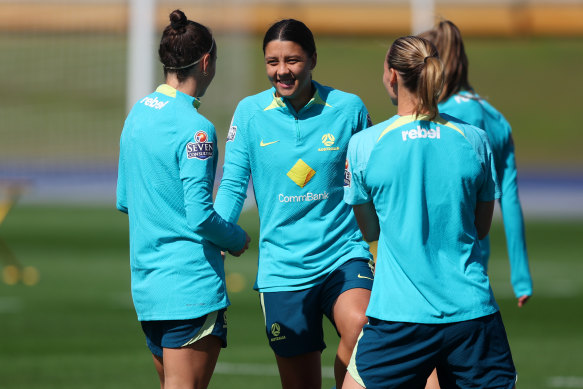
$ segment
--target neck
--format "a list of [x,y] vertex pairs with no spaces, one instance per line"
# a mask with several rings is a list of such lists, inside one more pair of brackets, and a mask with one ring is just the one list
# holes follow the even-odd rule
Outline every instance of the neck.
[[305,91],[304,91],[293,99],[288,99],[288,100],[296,112],[299,112],[312,98],[315,92],[315,88],[311,81],[309,87],[305,88]]
[[413,93],[409,91],[403,86],[399,86],[398,91],[398,95],[397,114],[400,116],[407,116],[417,114],[417,115],[428,114],[428,111],[417,112],[419,100],[417,96]]
[[417,108],[417,103],[418,101],[416,96],[405,88],[400,86],[398,90],[398,95],[397,114],[401,116],[406,116],[411,115],[415,113]]
[[197,80],[193,77],[189,77],[185,80],[181,82],[178,79],[175,73],[170,73],[166,78],[165,83],[170,86],[181,92],[193,97],[197,97]]

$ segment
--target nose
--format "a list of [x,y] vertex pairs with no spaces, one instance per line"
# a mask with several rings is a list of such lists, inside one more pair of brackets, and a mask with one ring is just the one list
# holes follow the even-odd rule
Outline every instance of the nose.
[[286,75],[290,73],[289,69],[285,61],[280,61],[277,67],[277,74],[280,75]]

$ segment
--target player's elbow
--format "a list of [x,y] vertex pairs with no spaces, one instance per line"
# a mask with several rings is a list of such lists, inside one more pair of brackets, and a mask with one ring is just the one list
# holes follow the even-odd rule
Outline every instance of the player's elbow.
[[380,227],[378,217],[376,213],[376,210],[372,202],[368,202],[368,203],[356,205],[353,206],[353,211],[358,225],[365,240],[369,242],[376,241],[379,239],[380,231]]
[[478,202],[476,207],[475,216],[475,222],[474,222],[477,232],[478,239],[482,240],[488,235],[491,225],[493,215],[494,205],[494,201],[490,201],[486,202]]
[[128,214],[128,210],[127,206],[124,205],[118,202],[116,205],[117,210],[118,210],[124,213]]
[[365,240],[365,241],[369,242],[378,241],[380,233],[381,232],[377,229],[365,228],[361,228],[361,231]]
[[481,240],[485,239],[487,236],[489,232],[489,228],[479,228],[477,229],[478,233],[478,239]]
[[206,230],[205,226],[206,224],[206,220],[201,218],[190,217],[187,221],[188,226],[191,231],[200,236],[204,236],[204,234]]

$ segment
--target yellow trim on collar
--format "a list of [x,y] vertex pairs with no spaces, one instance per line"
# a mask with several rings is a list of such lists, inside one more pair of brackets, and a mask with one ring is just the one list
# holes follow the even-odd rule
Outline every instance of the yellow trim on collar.
[[275,94],[273,94],[273,101],[263,110],[265,111],[276,108],[285,107],[285,103],[284,103],[282,98],[280,97],[275,96]]
[[330,107],[333,107],[327,103],[327,102],[323,100],[319,94],[319,92],[317,89],[311,101],[313,101],[314,104],[318,104]]
[[[177,90],[169,85],[167,84],[161,84],[156,90],[156,92],[158,92],[170,97],[175,98],[177,94]],[[193,100],[192,105],[197,109],[201,106],[201,102],[196,96]]]
[[[273,98],[272,102],[263,110],[265,111],[277,108],[282,108],[286,106],[284,100],[283,102],[283,98],[275,96],[275,94],[273,94]],[[307,107],[311,104],[318,104],[330,107],[333,107],[323,100],[319,94],[319,92],[316,88],[316,93],[315,91],[314,95],[306,105]]]
[[[401,126],[405,125],[409,123],[417,120],[424,121],[430,121],[428,115],[420,115],[416,117],[415,115],[409,115],[407,116],[401,116],[394,122],[390,125],[382,132],[377,140],[377,143],[384,136],[389,132]],[[432,121],[439,124],[453,129],[465,137],[463,131],[453,124],[451,122],[447,121],[438,115],[435,119],[431,120]]]
[[173,98],[177,97],[176,96],[176,89],[166,84],[161,84],[156,90],[156,92],[158,92]]

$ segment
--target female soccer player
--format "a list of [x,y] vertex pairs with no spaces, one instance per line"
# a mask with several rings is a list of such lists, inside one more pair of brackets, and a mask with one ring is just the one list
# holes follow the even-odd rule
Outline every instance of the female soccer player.
[[199,101],[214,77],[217,52],[215,41],[207,27],[190,20],[178,9],[170,14],[170,24],[164,29],[158,53],[164,68],[165,82],[153,93],[137,102],[127,117],[121,137],[117,193],[117,208],[129,215],[131,280],[134,304],[159,376],[161,388],[207,388],[221,348],[226,346],[226,308],[229,304],[225,286],[225,278],[221,250],[228,250],[238,257],[248,246],[249,238],[240,227],[220,218],[213,208],[212,193],[218,155],[215,130],[212,124],[198,113]]
[[485,132],[447,115],[438,115],[437,100],[443,83],[443,68],[435,47],[420,37],[404,37],[396,40],[389,50],[384,65],[383,82],[392,100],[397,106],[397,115],[352,137],[348,151],[348,171],[349,185],[345,187],[345,201],[352,205],[358,223],[366,240],[379,240],[374,284],[367,314],[369,321],[364,327],[352,356],[343,388],[422,388],[431,372],[436,366],[441,387],[512,388],[516,374],[502,321],[489,284],[478,241],[488,234],[492,217],[494,200],[500,196],[491,152]]
[[[435,28],[420,35],[435,45],[444,64],[445,79],[443,92],[440,97],[438,106],[440,111],[451,115],[486,131],[492,149],[497,174],[501,185],[502,195],[500,201],[506,236],[511,272],[511,281],[520,308],[526,303],[533,291],[525,239],[523,216],[518,194],[517,173],[511,127],[504,117],[491,105],[474,91],[468,80],[468,62],[460,30],[450,21],[442,21]],[[488,235],[480,244],[486,265],[490,254],[490,243]]]
[[274,87],[241,101],[236,109],[227,139],[224,173],[215,203],[216,211],[227,220],[234,221],[239,217],[251,174],[260,220],[258,272],[255,287],[259,291],[269,343],[275,354],[283,388],[319,388],[321,384],[321,353],[324,348],[322,321],[325,314],[335,326],[340,338],[335,364],[336,386],[341,387],[352,350],[362,326],[366,321],[365,310],[368,303],[373,274],[369,263],[371,256],[348,206],[342,201],[346,150],[350,137],[368,126],[369,118],[366,108],[359,97],[320,84],[312,80],[312,72],[316,65],[317,57],[313,34],[303,22],[287,18],[272,25],[264,36],[263,47],[267,77]]

